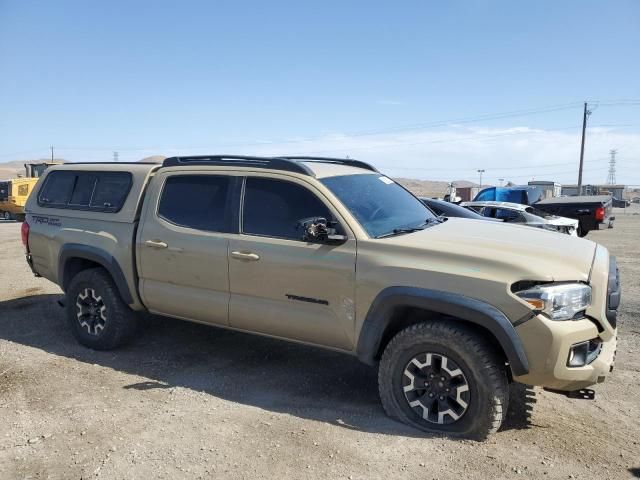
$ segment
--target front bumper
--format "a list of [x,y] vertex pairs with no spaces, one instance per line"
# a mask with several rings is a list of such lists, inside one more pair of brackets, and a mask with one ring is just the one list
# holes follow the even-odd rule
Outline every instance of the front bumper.
[[567,391],[578,390],[604,381],[607,375],[612,371],[614,363],[617,343],[616,335],[603,343],[599,354],[593,362],[581,367],[568,367],[567,362],[571,347],[576,344],[600,337],[598,329],[592,321],[587,319],[560,322],[551,320],[542,315],[538,315],[515,329],[522,340],[529,363],[529,373],[525,375],[514,377],[514,380],[522,383],[541,386],[557,390]]
[[[591,283],[593,291],[592,304],[586,311],[588,318],[566,321],[554,321],[540,314],[516,327],[529,363],[529,374],[514,377],[515,381],[562,391],[572,391],[582,389],[594,384],[603,382],[608,374],[613,370],[617,344],[617,315],[621,294],[620,278],[615,257],[610,257],[606,249],[599,247],[594,262]],[[597,357],[589,364],[579,367],[567,367],[570,350],[573,345],[595,339],[600,339],[602,347]]]

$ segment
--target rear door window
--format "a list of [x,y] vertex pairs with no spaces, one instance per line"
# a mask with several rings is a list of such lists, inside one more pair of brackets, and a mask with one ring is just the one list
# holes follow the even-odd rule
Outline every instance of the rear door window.
[[229,222],[230,208],[230,189],[231,181],[230,177],[214,175],[175,175],[169,177],[166,181],[162,192],[158,208],[158,216],[171,223],[183,227],[216,232],[230,232]]

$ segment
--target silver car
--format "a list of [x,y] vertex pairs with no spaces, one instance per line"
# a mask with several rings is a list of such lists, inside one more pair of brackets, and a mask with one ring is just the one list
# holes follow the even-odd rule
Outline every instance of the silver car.
[[527,205],[515,203],[492,201],[461,202],[461,206],[468,208],[476,212],[485,217],[499,219],[504,222],[513,223],[560,232],[561,233],[577,236],[577,232],[579,221],[574,219],[556,216]]

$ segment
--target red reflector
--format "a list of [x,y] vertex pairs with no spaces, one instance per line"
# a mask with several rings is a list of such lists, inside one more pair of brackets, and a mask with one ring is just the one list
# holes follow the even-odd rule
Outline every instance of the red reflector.
[[28,240],[30,228],[29,224],[25,221],[22,223],[21,230],[21,236],[22,242],[26,250],[28,251]]
[[604,207],[597,207],[595,213],[595,219],[599,221],[600,221],[604,220],[605,216],[605,211]]

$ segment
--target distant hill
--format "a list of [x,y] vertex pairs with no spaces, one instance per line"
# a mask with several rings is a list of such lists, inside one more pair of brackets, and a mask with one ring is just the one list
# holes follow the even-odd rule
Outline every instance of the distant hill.
[[[448,191],[449,182],[412,179],[404,178],[395,178],[393,179],[418,196],[431,197],[443,197]],[[463,180],[456,181],[453,181],[454,186],[459,187],[469,187],[478,186],[475,183]]]
[[[19,160],[2,163],[0,163],[0,179],[8,179],[15,178],[19,175],[24,176],[25,172],[24,163],[34,163],[51,162],[51,157],[46,158],[27,160]],[[65,162],[65,160],[60,158],[55,158],[54,161],[61,162]]]
[[163,155],[151,155],[153,156],[146,157],[138,161],[141,163],[162,163],[167,157]]

